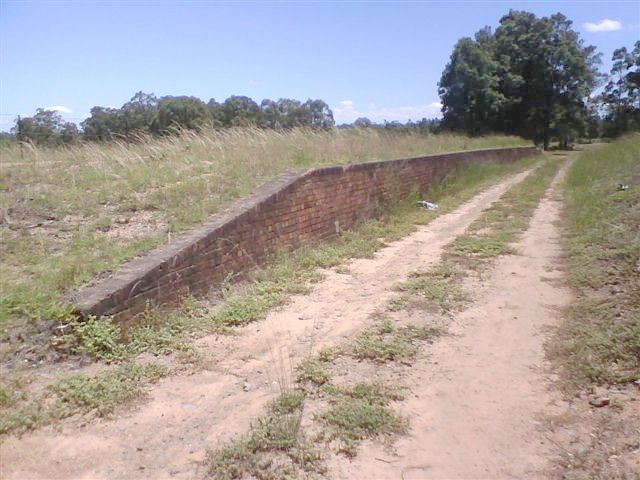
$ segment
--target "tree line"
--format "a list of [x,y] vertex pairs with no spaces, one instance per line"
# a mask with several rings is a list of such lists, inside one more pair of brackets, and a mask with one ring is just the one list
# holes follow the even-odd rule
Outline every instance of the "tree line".
[[219,128],[245,126],[275,129],[286,129],[298,127],[325,129],[334,127],[335,123],[331,109],[324,101],[310,99],[305,102],[286,98],[276,101],[265,99],[259,104],[247,96],[231,96],[221,104],[212,99],[207,103],[193,96],[166,96],[160,97],[140,91],[120,108],[113,108],[96,106],[91,109],[89,117],[78,126],[71,122],[66,122],[57,112],[40,108],[33,117],[18,118],[12,132],[18,140],[42,144],[68,144],[81,138],[93,141],[132,140],[141,135],[167,135],[182,130],[199,130],[205,127]]
[[[630,50],[623,46],[613,52],[613,65],[609,74],[600,73],[601,56],[594,46],[587,46],[572,27],[572,22],[560,13],[540,18],[529,12],[512,10],[501,19],[494,33],[488,26],[477,32],[473,38],[464,37],[457,42],[439,81],[438,90],[442,104],[442,121],[422,119],[418,122],[376,124],[365,117],[337,127],[382,128],[387,130],[431,133],[443,130],[459,131],[472,135],[500,132],[529,138],[547,149],[554,140],[563,148],[579,138],[611,137],[640,129],[640,40]],[[166,135],[182,130],[198,130],[205,127],[222,128],[246,126],[274,129],[287,129],[301,127],[324,129],[335,127],[333,112],[323,100],[265,99],[259,104],[247,96],[232,96],[220,103],[212,99],[207,103],[193,96],[157,96],[138,91],[122,108],[93,107],[89,117],[78,126],[65,120],[55,111],[39,109],[33,117],[18,118],[12,132],[18,140],[44,144],[66,144],[82,139],[95,141],[130,140],[143,135]],[[593,95],[599,87],[603,87],[600,94]]]
[[[598,70],[601,59],[594,46],[586,46],[577,32],[572,29],[572,22],[560,13],[539,19],[532,13],[512,10],[502,18],[495,32],[486,27],[477,32],[473,38],[463,37],[456,44],[439,82],[439,93],[443,106],[442,128],[476,135],[491,132],[503,132],[529,138],[546,148],[555,140],[563,148],[580,137],[615,136],[631,130],[640,130],[640,41],[636,42],[632,52],[623,47],[613,52],[613,66],[609,75],[601,74]],[[593,96],[594,89],[604,85],[603,93]]]

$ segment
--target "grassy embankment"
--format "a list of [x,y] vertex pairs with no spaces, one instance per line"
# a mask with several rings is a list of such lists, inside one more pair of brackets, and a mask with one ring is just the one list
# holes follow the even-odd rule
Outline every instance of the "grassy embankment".
[[[549,349],[561,371],[561,384],[569,401],[576,403],[582,415],[570,421],[579,423],[580,438],[560,451],[554,474],[557,478],[578,480],[594,478],[638,478],[638,453],[640,446],[640,410],[638,406],[638,385],[634,385],[640,378],[640,135],[636,134],[599,149],[582,154],[569,171],[565,188],[569,259],[569,278],[576,295],[576,300]],[[611,403],[605,408],[590,408],[587,400],[605,397]]]
[[[404,235],[420,224],[448,211],[498,179],[531,165],[537,159],[530,159],[506,165],[487,164],[471,166],[450,176],[447,180],[431,189],[427,198],[440,202],[441,208],[437,213],[414,207],[416,198],[404,199],[384,218],[366,223],[354,232],[347,232],[331,243],[275,259],[271,265],[254,273],[254,280],[245,287],[226,292],[226,307],[211,311],[194,302],[189,302],[182,311],[169,314],[150,312],[140,327],[123,335],[121,327],[104,318],[79,325],[65,340],[71,342],[71,353],[84,354],[99,360],[118,363],[135,361],[136,355],[145,351],[163,355],[181,349],[190,349],[189,333],[195,329],[201,332],[232,328],[261,318],[269,308],[284,303],[289,295],[303,291],[309,283],[318,278],[316,268],[338,265],[344,258],[370,255],[387,241]],[[19,431],[47,423],[63,414],[72,413],[78,410],[41,409],[38,405],[51,404],[51,397],[60,399],[60,391],[54,384],[35,395],[28,394],[30,378],[15,381],[8,379],[2,386],[3,431]],[[449,150],[461,149],[466,141],[458,137],[425,138],[412,136],[404,136],[392,141],[412,143],[423,142],[423,149],[431,142],[431,151],[445,149],[442,142],[448,143]],[[104,374],[84,376],[76,383],[91,396],[100,397],[99,393],[105,386],[102,381]],[[342,140],[361,141],[384,140],[384,134],[365,132],[345,133]],[[497,146],[518,141],[497,138],[467,145],[466,147]],[[107,411],[91,402],[84,402],[83,410]],[[309,134],[326,143],[328,133]],[[115,377],[109,377],[117,391],[121,382]],[[154,378],[142,376],[136,379],[143,383]],[[290,137],[278,134],[275,138],[283,141]],[[408,151],[406,155],[416,155],[421,152]],[[124,387],[130,390],[129,382]],[[124,401],[129,397],[121,396]],[[403,156],[396,152],[394,156]]]
[[570,281],[578,295],[578,301],[573,307],[564,333],[566,342],[562,351],[566,357],[569,384],[576,389],[592,384],[620,384],[640,379],[640,136],[636,135],[598,150],[583,154],[568,173],[566,188],[570,250]]
[[137,253],[169,241],[172,236],[198,224],[230,202],[289,168],[406,157],[449,151],[508,146],[522,144],[519,139],[507,137],[470,138],[446,135],[430,136],[390,134],[371,130],[319,132],[300,130],[285,132],[240,129],[144,140],[135,144],[88,144],[72,148],[2,147],[0,171],[0,257],[3,267],[0,271],[0,324],[3,328],[17,320],[64,318],[69,312],[61,293],[89,281],[98,273],[110,270]]

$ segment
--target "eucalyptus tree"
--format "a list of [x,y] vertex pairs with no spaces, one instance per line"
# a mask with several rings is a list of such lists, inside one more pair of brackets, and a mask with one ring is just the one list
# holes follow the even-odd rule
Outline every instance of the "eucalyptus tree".
[[626,47],[619,48],[614,51],[612,57],[612,67],[601,98],[606,113],[605,122],[605,135],[614,136],[633,130],[640,130],[640,41],[636,41],[633,50],[628,51]]
[[491,130],[516,134],[533,139],[547,148],[553,138],[565,146],[586,128],[588,97],[598,83],[599,77],[597,69],[600,59],[593,46],[586,46],[572,27],[572,22],[560,13],[540,18],[529,12],[512,10],[502,18],[494,34],[487,28],[480,31],[474,39],[464,38],[457,43],[440,80],[439,91],[443,105],[443,127],[476,134]]

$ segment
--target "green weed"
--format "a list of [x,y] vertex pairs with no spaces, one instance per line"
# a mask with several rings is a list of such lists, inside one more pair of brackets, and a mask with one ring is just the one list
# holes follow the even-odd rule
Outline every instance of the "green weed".
[[303,403],[305,399],[305,392],[298,390],[282,392],[272,403],[270,409],[274,414],[279,415],[293,414],[297,411],[302,409]]
[[131,363],[94,375],[75,375],[64,377],[48,387],[45,392],[33,398],[27,398],[23,393],[7,392],[6,401],[0,407],[0,434],[12,433],[21,433],[30,429],[34,429],[58,419],[79,413],[95,412],[99,415],[107,415],[124,404],[145,395],[144,386],[168,374],[168,367],[156,363],[136,364]]
[[210,453],[209,461],[208,477],[215,479],[237,479],[249,476],[262,480],[274,480],[286,478],[299,478],[301,472],[323,472],[324,468],[321,463],[321,455],[306,438],[301,428],[302,411],[305,397],[304,392],[298,391],[284,392],[270,404],[270,412],[253,423],[247,434]]
[[301,383],[310,383],[317,386],[323,385],[329,381],[331,377],[331,370],[327,363],[312,357],[307,357],[297,366],[297,381]]
[[155,363],[148,363],[143,365],[133,364],[126,364],[113,371],[109,371],[99,375],[77,375],[64,378],[51,386],[50,388],[55,394],[60,407],[64,410],[65,416],[84,411],[95,411],[102,416],[112,412],[119,406],[134,399],[141,397],[145,393],[142,385],[156,380],[166,375],[169,369],[165,366]]
[[360,440],[383,434],[404,433],[407,427],[407,421],[394,413],[388,406],[390,401],[399,398],[378,384],[359,383],[350,389],[342,389],[337,391],[337,398],[333,406],[326,411],[321,413],[318,418],[326,426],[328,438],[340,441],[339,451],[350,457],[355,456],[358,444]]
[[389,320],[383,320],[379,326],[364,331],[354,339],[351,349],[351,353],[354,358],[371,360],[378,362],[386,362],[399,360],[409,361],[416,355],[418,348],[416,341],[431,341],[443,332],[439,329],[434,327],[420,327],[412,325],[395,328]]
[[407,295],[397,297],[392,300],[390,306],[391,311],[407,308],[412,305],[411,298],[416,295],[422,300],[442,311],[450,311],[460,307],[469,300],[469,294],[460,286],[463,272],[452,264],[439,264],[433,268],[424,272],[413,272],[407,281],[400,283],[397,287],[400,291],[407,292]]

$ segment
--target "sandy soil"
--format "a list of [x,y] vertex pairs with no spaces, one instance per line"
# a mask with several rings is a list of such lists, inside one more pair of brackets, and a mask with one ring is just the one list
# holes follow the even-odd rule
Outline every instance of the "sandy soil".
[[525,171],[483,192],[453,212],[443,215],[411,235],[379,251],[373,259],[359,259],[348,264],[349,274],[326,271],[326,279],[317,285],[310,295],[295,297],[287,307],[273,312],[265,321],[247,327],[234,336],[207,337],[197,341],[205,356],[205,370],[192,375],[170,377],[153,386],[147,401],[111,418],[98,420],[72,418],[23,436],[6,438],[0,446],[2,479],[76,479],[193,478],[198,476],[207,450],[247,430],[252,419],[262,414],[265,404],[279,392],[278,383],[290,382],[297,361],[324,346],[339,343],[352,336],[370,320],[370,315],[391,299],[393,285],[406,277],[409,272],[437,262],[444,246],[463,232],[480,213],[510,187],[527,176]]
[[401,407],[401,412],[412,420],[409,436],[399,438],[392,448],[369,442],[352,462],[337,456],[332,461],[330,478],[344,479],[510,479],[545,478],[546,461],[555,449],[548,441],[546,415],[560,408],[561,400],[551,389],[553,378],[544,357],[545,332],[559,321],[562,311],[571,301],[570,291],[560,286],[562,271],[556,269],[561,255],[557,224],[561,207],[555,186],[567,170],[565,165],[535,212],[530,228],[516,246],[519,254],[501,257],[483,283],[476,285],[480,298],[471,307],[455,317],[450,327],[451,335],[439,340],[411,369],[409,376],[402,381],[411,386],[409,398]]

